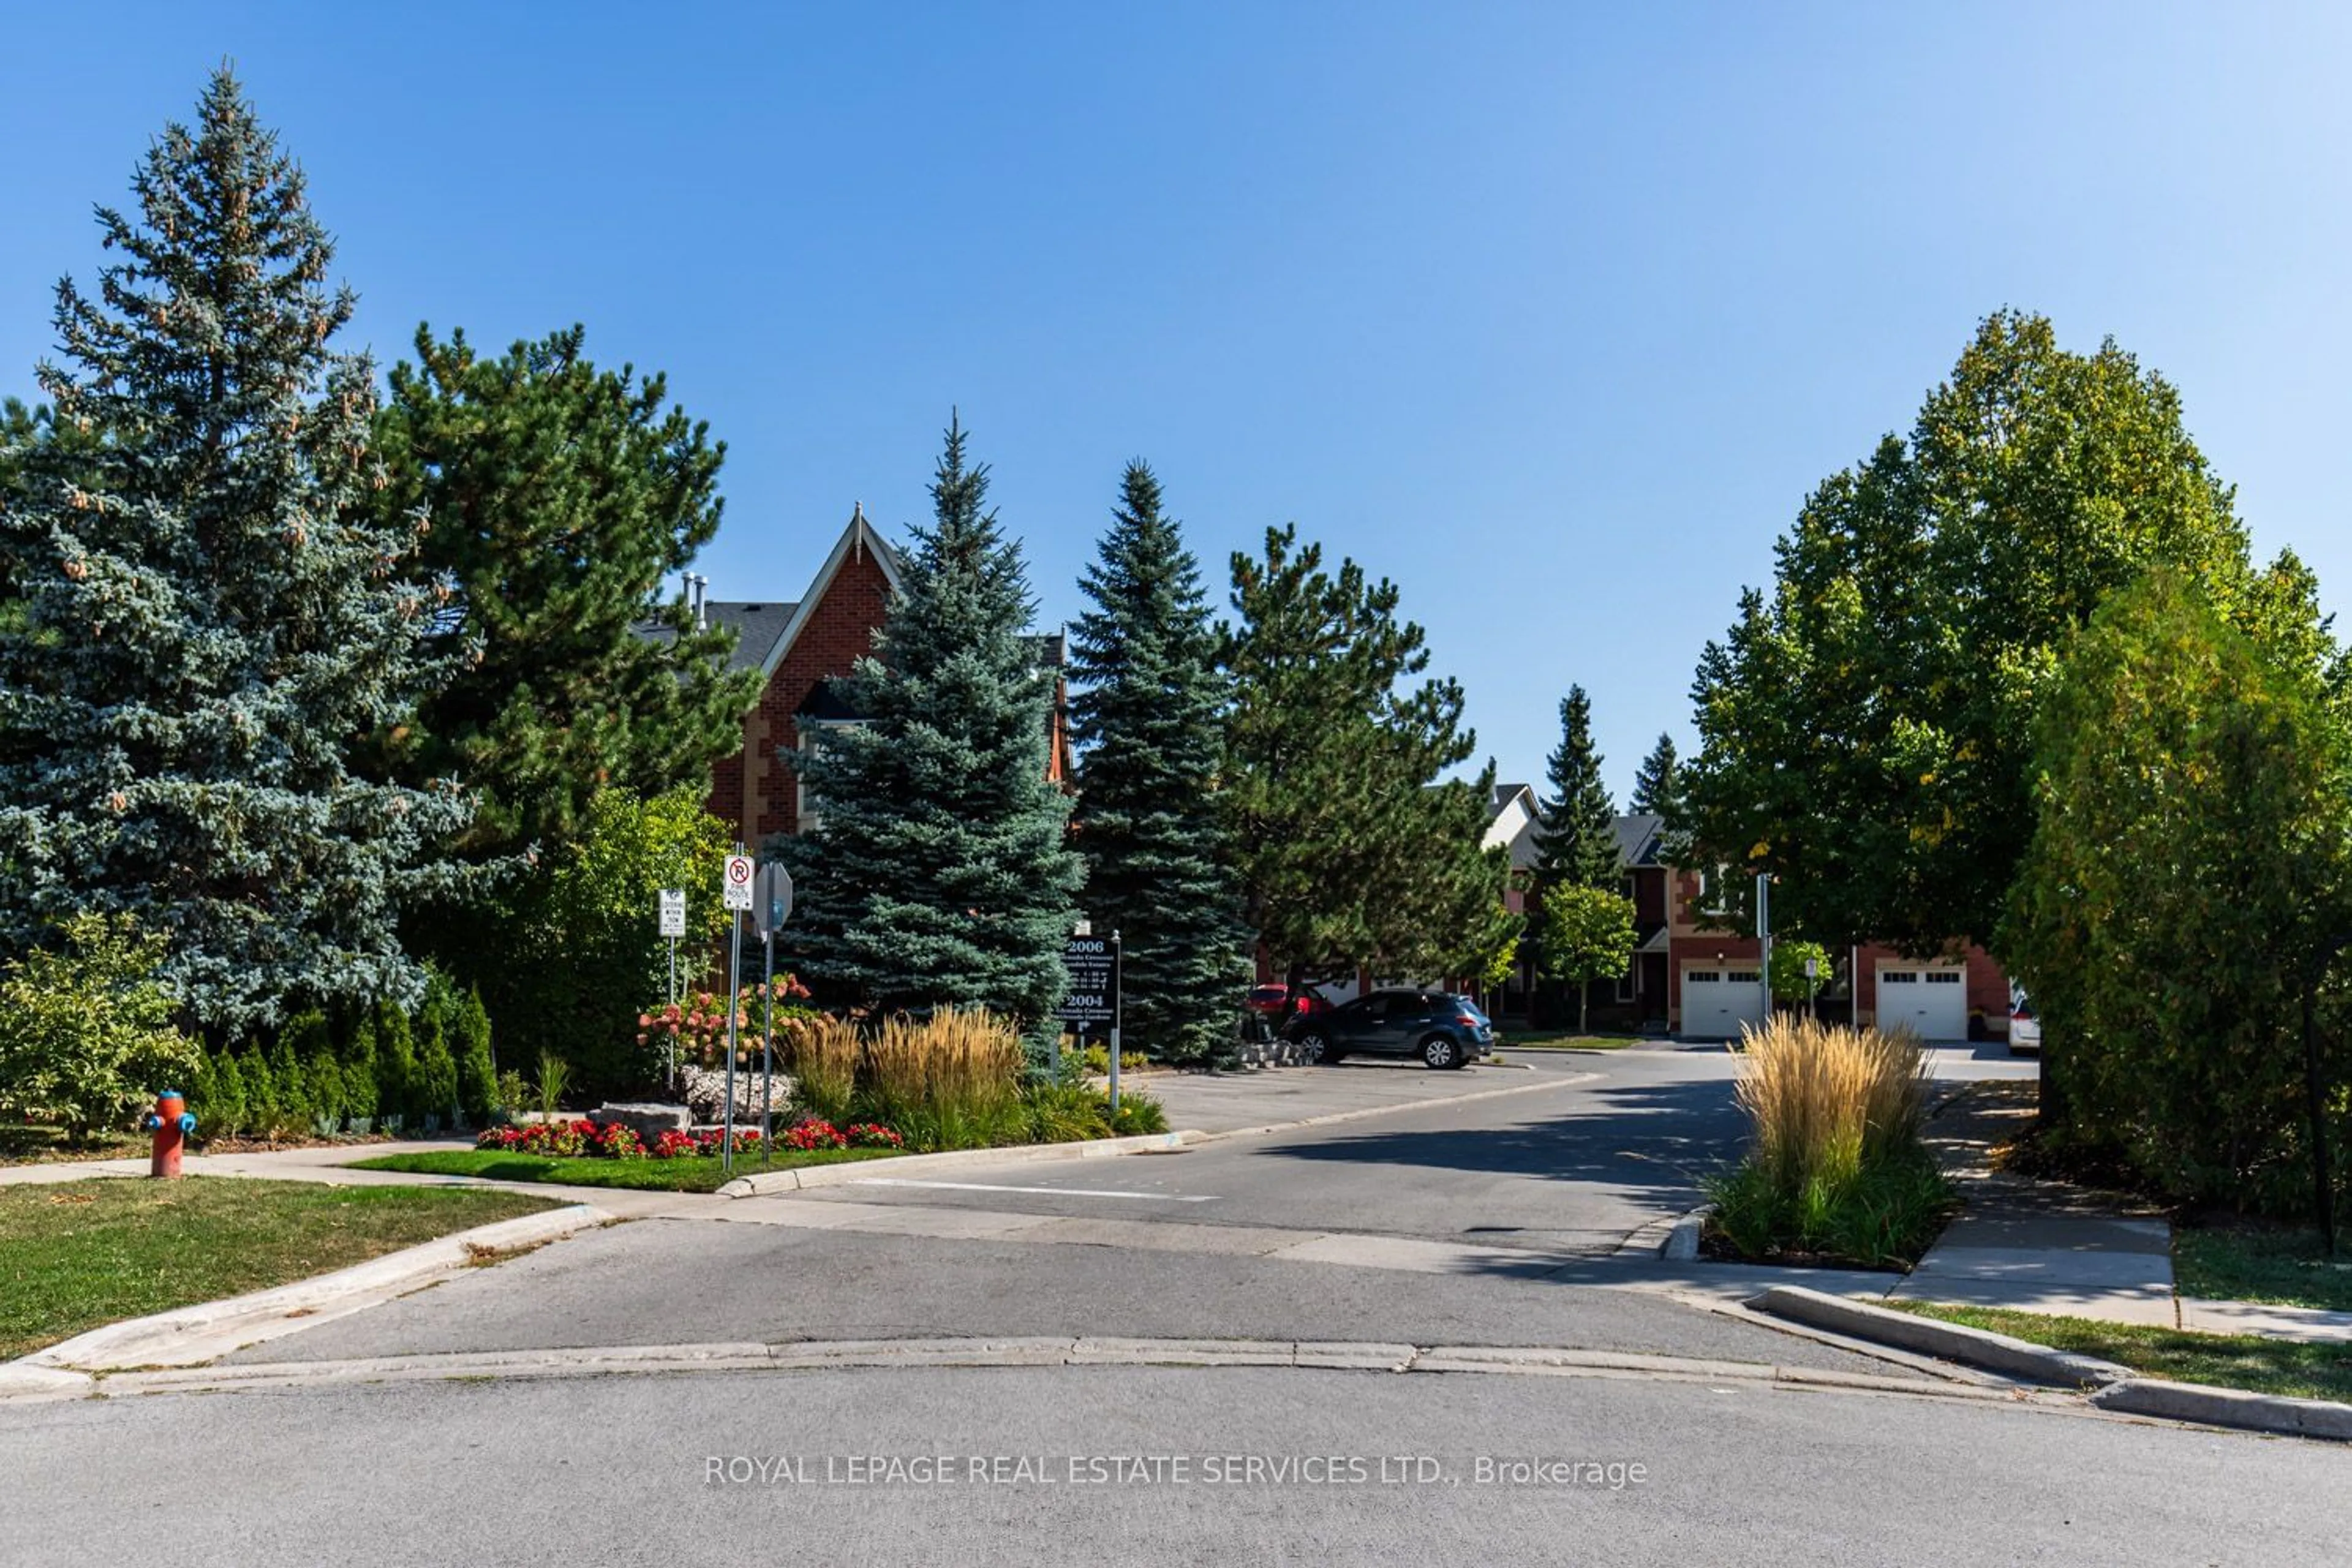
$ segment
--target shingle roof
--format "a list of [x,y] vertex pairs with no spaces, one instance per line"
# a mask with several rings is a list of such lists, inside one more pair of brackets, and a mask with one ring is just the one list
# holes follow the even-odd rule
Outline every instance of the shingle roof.
[[1664,828],[1664,817],[1654,814],[1633,814],[1615,816],[1612,823],[1621,865],[1627,868],[1657,864],[1659,839]]
[[739,637],[730,661],[731,669],[761,668],[798,607],[797,602],[773,601],[705,601],[705,613],[712,624],[732,626]]

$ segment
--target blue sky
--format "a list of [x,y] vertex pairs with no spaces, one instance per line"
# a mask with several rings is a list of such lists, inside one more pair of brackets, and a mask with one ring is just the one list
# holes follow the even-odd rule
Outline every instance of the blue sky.
[[1584,684],[1617,790],[1659,730],[1687,742],[1689,673],[1810,488],[1908,420],[1985,313],[2005,303],[2050,313],[2071,347],[2111,334],[2182,387],[2191,429],[2238,495],[2263,553],[2291,544],[2318,568],[2330,608],[2346,605],[2347,258],[2352,222],[2352,6],[1308,5],[1226,5],[227,6],[12,6],[0,58],[0,390],[29,395],[58,275],[95,273],[94,202],[121,202],[138,154],[226,56],[304,165],[362,308],[352,340],[395,358],[423,319],[492,345],[583,321],[595,358],[667,371],[672,393],[729,444],[727,527],[704,563],[723,598],[796,595],[856,500],[889,530],[919,517],[940,426],[960,405],[1007,527],[1025,540],[1045,622],[1067,618],[1127,458],[1150,458],[1222,595],[1225,556],[1284,521],[1394,580],[1507,776],[1538,777],[1565,689]]

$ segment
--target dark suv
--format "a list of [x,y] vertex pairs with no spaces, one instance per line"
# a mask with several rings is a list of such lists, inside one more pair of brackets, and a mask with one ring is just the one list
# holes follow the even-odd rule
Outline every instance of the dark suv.
[[1297,1043],[1309,1060],[1329,1065],[1351,1054],[1416,1057],[1432,1068],[1453,1068],[1490,1054],[1496,1040],[1490,1020],[1463,996],[1432,990],[1384,989],[1371,992],[1323,1013],[1293,1018],[1284,1027],[1285,1037]]

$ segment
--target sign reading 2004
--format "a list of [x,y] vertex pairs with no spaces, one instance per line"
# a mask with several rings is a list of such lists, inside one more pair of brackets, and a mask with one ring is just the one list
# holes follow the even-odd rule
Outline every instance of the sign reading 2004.
[[1065,1023],[1079,1026],[1113,1024],[1116,1020],[1118,977],[1119,942],[1116,938],[1089,935],[1070,937],[1066,945],[1065,961],[1070,986],[1058,1014]]

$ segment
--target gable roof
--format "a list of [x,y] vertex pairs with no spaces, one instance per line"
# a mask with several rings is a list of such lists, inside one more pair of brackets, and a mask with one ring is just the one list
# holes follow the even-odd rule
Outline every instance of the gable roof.
[[1659,865],[1660,840],[1664,828],[1664,817],[1655,814],[1632,814],[1614,816],[1612,823],[1621,866],[1628,868]]
[[901,574],[897,553],[865,518],[861,503],[854,503],[853,516],[802,599],[798,602],[761,663],[763,675],[771,679],[845,563],[871,553],[894,595],[899,587]]
[[1029,647],[1034,667],[1039,669],[1062,669],[1067,667],[1067,637],[1066,629],[1055,633],[1024,635],[1024,639]]

